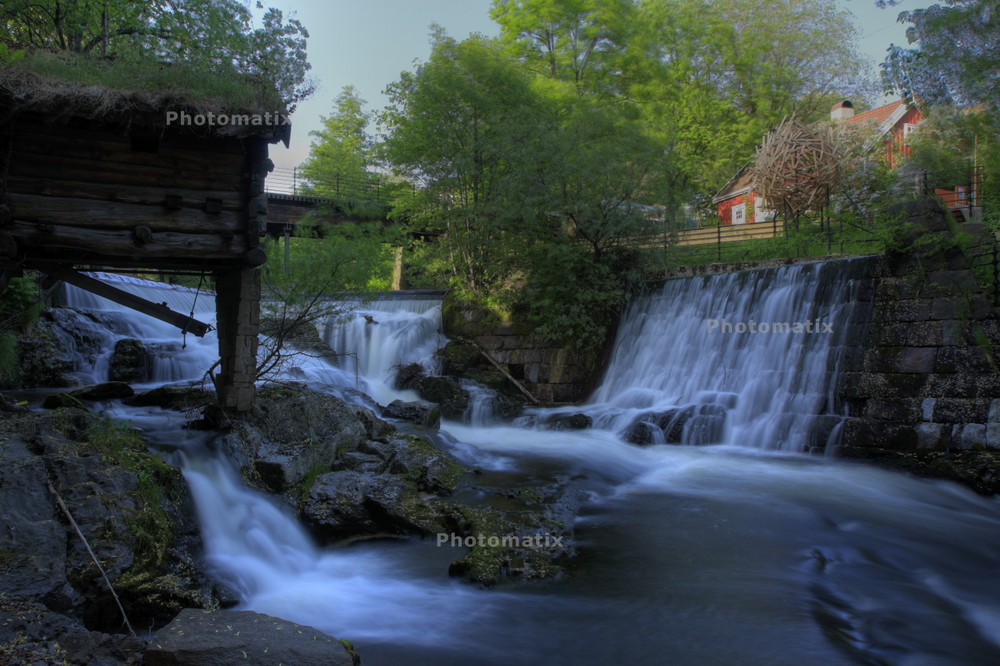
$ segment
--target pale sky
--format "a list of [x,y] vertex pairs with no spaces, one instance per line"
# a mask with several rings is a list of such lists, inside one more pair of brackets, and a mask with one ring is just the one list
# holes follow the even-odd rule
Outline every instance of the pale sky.
[[[280,169],[299,165],[308,155],[311,141],[310,132],[321,127],[320,117],[331,113],[334,99],[345,85],[354,85],[373,112],[381,109],[387,101],[382,92],[388,84],[398,79],[401,72],[412,69],[414,61],[424,61],[430,54],[430,24],[441,24],[451,36],[461,40],[473,32],[497,36],[500,27],[489,18],[490,0],[297,0],[282,2],[273,0],[264,4],[295,13],[309,31],[308,53],[317,89],[312,97],[300,103],[293,117],[291,148],[272,146],[271,157]],[[862,51],[876,63],[881,62],[890,43],[905,44],[904,26],[896,23],[898,12],[934,4],[929,0],[903,0],[898,6],[883,10],[875,8],[875,0],[836,0],[853,13],[862,29]]]

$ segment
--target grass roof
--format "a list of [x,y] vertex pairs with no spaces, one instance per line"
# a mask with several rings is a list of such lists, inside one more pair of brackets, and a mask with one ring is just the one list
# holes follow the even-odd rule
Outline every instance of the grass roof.
[[[44,51],[29,51],[19,60],[0,65],[0,117],[4,110],[44,115],[46,122],[59,123],[80,117],[120,124],[160,129],[166,127],[166,112],[173,111],[200,114],[284,114],[285,106],[275,88],[234,71],[225,75],[194,65],[157,62],[146,59],[104,59],[60,54]],[[197,128],[200,132],[223,136],[263,136],[272,141],[283,140],[287,143],[290,127],[282,124],[264,125],[219,124]]]

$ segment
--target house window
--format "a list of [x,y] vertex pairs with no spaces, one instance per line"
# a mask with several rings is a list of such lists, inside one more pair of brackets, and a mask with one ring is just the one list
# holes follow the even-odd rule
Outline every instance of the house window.
[[742,203],[732,207],[732,224],[742,224],[746,223],[746,203]]
[[966,203],[966,187],[962,186],[956,186],[955,191],[956,198],[955,205],[964,206]]
[[904,140],[908,140],[910,136],[916,129],[918,125],[911,123],[907,123],[903,125],[903,136]]
[[775,217],[776,211],[770,208],[769,207],[767,201],[763,198],[758,198],[755,203],[755,209],[754,222],[759,222],[771,220]]

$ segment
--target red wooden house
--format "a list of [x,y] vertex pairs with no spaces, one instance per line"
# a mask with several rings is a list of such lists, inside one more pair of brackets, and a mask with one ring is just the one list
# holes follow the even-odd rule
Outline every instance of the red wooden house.
[[[855,114],[852,102],[842,100],[831,108],[831,121],[860,125],[870,125],[878,137],[882,138],[887,161],[893,167],[897,166],[901,158],[910,155],[905,138],[925,119],[919,110],[908,106],[902,100],[857,114]],[[739,170],[729,182],[713,197],[722,225],[768,222],[774,219],[775,211],[768,203],[754,191],[753,174],[749,164]]]

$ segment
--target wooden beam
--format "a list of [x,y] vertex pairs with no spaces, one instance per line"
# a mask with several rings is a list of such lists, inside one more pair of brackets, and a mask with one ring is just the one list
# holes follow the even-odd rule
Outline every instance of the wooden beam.
[[189,332],[202,338],[212,327],[208,324],[172,310],[165,305],[154,303],[63,266],[50,266],[43,269],[49,276],[63,281],[170,324],[185,332]]
[[202,211],[188,208],[168,209],[166,192],[156,205],[140,205],[62,196],[44,196],[11,192],[7,196],[15,220],[37,221],[43,218],[51,218],[55,223],[81,227],[131,229],[138,225],[147,225],[154,230],[159,229],[191,233],[217,233],[227,230],[233,232],[242,232],[243,221],[239,212],[229,211],[213,213],[204,212],[206,200],[202,200]]
[[245,194],[239,190],[220,190],[172,188],[166,185],[162,187],[99,183],[58,179],[53,177],[37,178],[10,176],[7,180],[7,191],[12,193],[59,197],[70,197],[120,203],[159,206],[163,206],[168,196],[180,196],[180,207],[203,210],[207,199],[212,198],[222,200],[224,211],[243,211]]
[[129,259],[143,258],[155,265],[156,260],[164,258],[208,259],[241,259],[248,250],[246,234],[236,234],[227,239],[221,234],[194,234],[163,231],[153,233],[151,238],[143,245],[136,245],[133,231],[128,230],[116,231],[97,229],[90,229],[54,224],[50,227],[31,222],[16,220],[9,232],[26,251],[34,247],[60,247],[91,252],[95,255],[92,263],[101,263],[98,258],[103,257]]

